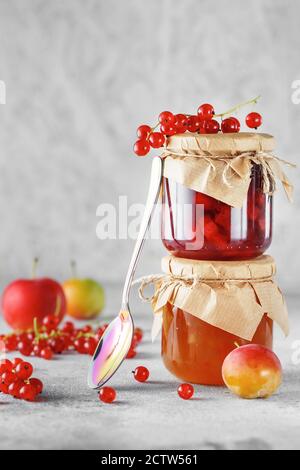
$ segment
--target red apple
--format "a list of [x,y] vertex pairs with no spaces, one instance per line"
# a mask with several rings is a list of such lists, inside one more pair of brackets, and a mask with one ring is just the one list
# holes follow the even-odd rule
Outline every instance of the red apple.
[[8,285],[4,291],[2,298],[2,309],[4,318],[9,325],[15,330],[22,331],[33,328],[33,321],[36,316],[38,324],[40,326],[44,317],[55,313],[61,321],[66,311],[66,299],[61,285],[55,280],[48,278],[41,278],[39,279],[20,279],[15,281]]
[[225,359],[222,369],[223,379],[226,385],[232,392],[241,397],[246,399],[261,398],[266,398],[274,394],[282,382],[282,369],[281,364],[277,356],[269,349],[263,346],[254,344],[250,344],[238,348],[232,351]]

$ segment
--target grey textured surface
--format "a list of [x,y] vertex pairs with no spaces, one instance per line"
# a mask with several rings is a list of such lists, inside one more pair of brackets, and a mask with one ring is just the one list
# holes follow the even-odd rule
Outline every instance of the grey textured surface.
[[[163,109],[191,113],[203,101],[213,102],[218,111],[261,93],[264,98],[258,108],[264,115],[263,131],[274,134],[278,141],[278,157],[297,162],[300,145],[299,120],[300,106],[291,103],[292,82],[300,78],[299,2],[282,0],[223,1],[197,0],[0,0],[0,80],[6,81],[7,103],[0,106],[0,281],[2,286],[16,277],[27,276],[33,255],[41,255],[40,272],[61,279],[69,275],[69,259],[77,258],[81,274],[97,277],[108,287],[108,314],[119,309],[119,292],[108,284],[123,279],[133,242],[126,240],[99,241],[96,236],[96,209],[100,203],[117,204],[119,195],[128,195],[128,203],[144,202],[151,159],[134,159],[131,151],[136,126],[143,122],[154,123],[156,115]],[[148,331],[138,359],[126,362],[112,382],[118,391],[118,402],[111,406],[102,406],[84,384],[88,358],[72,355],[49,362],[34,360],[38,374],[46,383],[45,397],[37,404],[22,403],[0,396],[0,448],[7,448],[260,448],[299,448],[300,415],[299,406],[299,367],[291,362],[293,341],[300,339],[299,300],[290,299],[292,334],[287,341],[278,336],[277,348],[286,370],[285,382],[278,395],[267,401],[246,402],[232,397],[226,390],[198,387],[196,400],[186,403],[176,397],[177,381],[164,369],[159,358],[159,343],[151,344],[149,334],[151,316],[145,307],[136,307],[138,322]],[[300,258],[298,249],[300,222],[299,189],[296,185],[295,206],[289,205],[281,192],[276,198],[274,242],[270,253],[276,258],[279,270],[279,283],[285,292],[299,293]],[[160,242],[147,243],[140,269],[142,273],[157,272],[163,249]],[[141,362],[151,369],[151,383],[140,386],[132,381],[130,370]],[[299,175],[288,172],[296,183]]]
[[[273,133],[278,139],[277,155],[292,161],[298,161],[300,142],[299,124],[300,107],[291,102],[292,82],[300,78],[299,2],[282,0],[252,0],[247,2],[215,0],[125,0],[0,0],[0,79],[7,83],[7,105],[0,105],[0,211],[2,223],[0,234],[0,278],[2,283],[28,273],[32,257],[36,254],[41,255],[41,272],[61,278],[69,275],[69,258],[76,257],[83,275],[92,275],[104,280],[116,281],[123,278],[132,245],[125,240],[98,241],[95,233],[97,221],[96,208],[101,203],[117,204],[119,195],[128,195],[129,203],[144,201],[151,159],[136,159],[131,155],[136,126],[143,122],[154,123],[157,115],[163,108],[181,112],[193,112],[202,101],[213,102],[220,111],[260,93],[263,98],[258,108],[264,115],[263,131]],[[288,292],[298,292],[299,286],[300,257],[294,255],[300,227],[299,189],[297,189],[295,206],[289,205],[281,192],[276,199],[276,230],[271,252],[278,261],[280,284]],[[159,241],[147,245],[142,271],[146,273],[157,272],[163,250]],[[288,273],[285,266],[288,258],[290,263]],[[297,172],[292,178],[297,182]]]
[[[178,397],[176,391],[179,382],[166,371],[159,357],[159,341],[153,344],[150,340],[151,315],[148,307],[139,304],[134,296],[132,305],[137,324],[145,329],[145,337],[136,359],[127,360],[110,383],[116,388],[118,400],[115,404],[106,405],[99,402],[96,393],[86,387],[86,373],[89,361],[88,357],[71,354],[50,362],[39,359],[32,360],[36,367],[36,375],[45,382],[45,392],[39,403],[29,403],[17,401],[7,396],[0,396],[0,449],[9,449],[188,449],[300,449],[300,363],[292,362],[292,354],[296,352],[294,342],[300,339],[300,298],[289,298],[288,303],[291,316],[291,336],[286,340],[276,328],[276,349],[284,368],[284,382],[278,393],[268,400],[246,401],[233,396],[227,389],[197,386],[195,398],[186,403]],[[149,383],[139,384],[133,380],[131,372],[136,366],[143,364],[149,368],[151,375]],[[120,288],[110,286],[110,311],[118,308]],[[298,343],[298,359],[300,360],[300,347]]]

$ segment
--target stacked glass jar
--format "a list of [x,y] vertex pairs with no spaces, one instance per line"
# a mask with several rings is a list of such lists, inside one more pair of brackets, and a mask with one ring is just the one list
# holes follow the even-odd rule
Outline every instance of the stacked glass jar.
[[[272,136],[255,133],[241,133],[237,134],[202,136],[197,134],[172,136],[167,147],[167,158],[173,163],[190,166],[183,178],[179,166],[163,179],[162,203],[163,202],[161,231],[163,244],[173,259],[185,259],[186,266],[193,272],[193,264],[200,260],[219,262],[218,269],[223,270],[232,267],[236,267],[261,256],[270,245],[272,240],[273,195],[265,191],[265,171],[257,156],[274,149],[274,140]],[[176,376],[183,380],[195,383],[218,385],[223,385],[221,372],[222,364],[227,354],[237,346],[253,342],[272,348],[273,338],[273,321],[267,313],[263,316],[255,333],[251,340],[235,335],[208,322],[169,302],[163,307],[162,348],[162,357],[167,368]],[[231,191],[240,195],[244,182],[247,188],[243,202],[237,206],[226,203],[222,195],[222,184],[229,195]],[[201,179],[197,178],[197,163],[207,158],[207,173],[201,171]],[[243,172],[249,161],[251,166],[249,183],[243,181]],[[218,160],[224,163],[222,175],[218,175],[219,167],[213,163]],[[233,157],[239,157],[234,165],[228,168]],[[217,197],[213,197],[214,191]]]

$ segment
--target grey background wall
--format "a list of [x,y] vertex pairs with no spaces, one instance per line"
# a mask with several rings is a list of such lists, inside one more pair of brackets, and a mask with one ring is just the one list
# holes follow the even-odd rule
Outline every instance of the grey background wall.
[[[33,255],[41,255],[41,272],[61,279],[69,275],[69,261],[72,256],[77,259],[82,275],[95,276],[107,283],[121,280],[124,275],[133,241],[117,240],[99,241],[96,236],[96,207],[103,202],[117,204],[119,195],[128,195],[128,203],[144,201],[151,159],[135,159],[131,151],[136,127],[141,122],[154,122],[156,115],[163,109],[191,112],[203,101],[211,102],[221,111],[236,103],[260,94],[264,96],[258,108],[264,115],[263,131],[273,133],[278,139],[278,156],[296,162],[299,158],[300,139],[299,128],[300,106],[291,102],[292,82],[300,78],[300,36],[299,32],[300,2],[293,0],[229,0],[79,0],[0,0],[0,79],[5,81],[7,89],[7,103],[0,106],[0,280],[2,284],[15,277],[28,275]],[[296,185],[295,204],[290,206],[281,191],[276,198],[275,235],[271,252],[278,261],[280,283],[286,292],[296,293],[299,288],[300,257],[299,251],[300,212],[298,173],[289,173]],[[140,272],[157,272],[163,250],[159,241],[148,242]]]

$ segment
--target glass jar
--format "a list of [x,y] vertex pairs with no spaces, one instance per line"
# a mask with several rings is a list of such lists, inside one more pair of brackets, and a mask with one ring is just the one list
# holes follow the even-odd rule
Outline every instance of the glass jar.
[[177,257],[202,260],[244,260],[257,257],[264,253],[270,245],[272,240],[272,227],[273,197],[265,194],[263,190],[263,178],[262,167],[257,164],[253,164],[250,184],[246,200],[241,208],[232,207],[223,202],[184,186],[171,179],[163,178],[161,235],[163,244],[170,253]]
[[[250,344],[250,342],[217,328],[186,312],[168,303],[164,308],[163,313],[162,342],[162,356],[165,366],[171,373],[183,381],[205,385],[224,385],[222,377],[222,365],[227,355],[238,345]],[[252,343],[259,344],[272,349],[273,341],[273,321],[265,314],[253,338]]]

